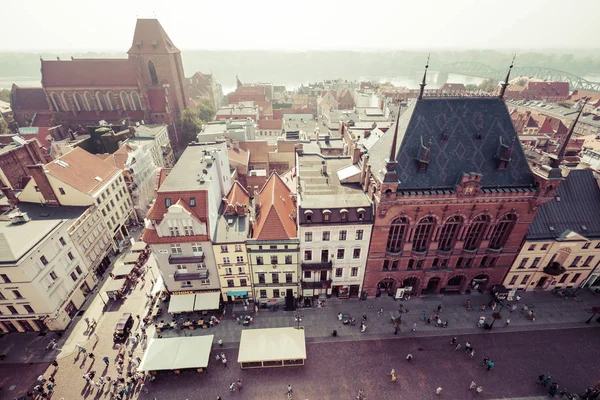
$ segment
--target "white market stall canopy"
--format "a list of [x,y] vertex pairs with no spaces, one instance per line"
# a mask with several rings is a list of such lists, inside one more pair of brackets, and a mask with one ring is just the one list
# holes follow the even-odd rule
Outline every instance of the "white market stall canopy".
[[172,295],[170,298],[168,313],[174,314],[175,313],[190,312],[194,311],[194,306],[196,294],[183,294],[181,295]]
[[304,330],[290,327],[285,328],[257,329],[242,330],[241,335],[241,339],[238,358],[241,368],[255,368],[294,365],[303,365],[306,358],[306,347]]
[[197,293],[195,301],[194,310],[195,311],[214,310],[219,309],[219,305],[221,296],[221,292],[209,292],[205,293]]
[[126,264],[136,264],[139,259],[140,254],[138,253],[128,253],[119,260]]
[[128,264],[124,264],[120,262],[117,262],[114,267],[112,273],[115,276],[129,275],[135,266],[136,265]]
[[126,281],[122,279],[120,280],[111,279],[105,284],[104,288],[104,292],[109,292],[120,291],[123,287]]
[[145,250],[147,246],[147,244],[143,241],[136,241],[136,242],[132,244],[131,251],[132,252],[141,252]]
[[214,337],[214,335],[206,335],[202,336],[151,339],[138,369],[138,371],[148,371],[171,370],[206,368],[208,365]]

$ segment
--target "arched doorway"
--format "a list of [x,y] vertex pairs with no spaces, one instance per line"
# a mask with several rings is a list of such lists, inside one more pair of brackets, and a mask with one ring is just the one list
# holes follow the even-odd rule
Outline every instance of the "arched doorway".
[[464,275],[455,275],[449,279],[446,288],[446,292],[451,291],[458,292],[456,291],[462,292],[465,288],[463,287],[467,281],[466,276]]
[[417,277],[409,277],[400,282],[399,285],[400,288],[404,288],[408,291],[405,292],[412,295],[414,295],[418,293],[419,280]]
[[439,277],[434,277],[430,279],[429,280],[427,286],[424,290],[424,294],[436,294],[439,292],[440,282],[441,281]]
[[478,290],[476,291],[482,292],[486,291],[488,284],[489,280],[489,276],[485,274],[479,274],[474,277],[471,281],[471,286],[473,290]]
[[395,279],[391,278],[384,278],[378,283],[377,288],[377,292],[376,296],[378,297],[385,293],[389,295],[390,296],[394,296],[395,282],[396,284]]

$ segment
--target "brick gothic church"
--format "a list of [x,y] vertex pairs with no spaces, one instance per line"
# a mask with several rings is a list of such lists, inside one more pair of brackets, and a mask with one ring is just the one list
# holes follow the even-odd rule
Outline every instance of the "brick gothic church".
[[521,244],[539,206],[552,198],[557,186],[563,178],[559,166],[561,156],[539,174],[531,171],[512,123],[501,92],[500,97],[423,97],[424,77],[420,95],[398,119],[395,125],[362,158],[362,184],[374,201],[376,214],[363,288],[369,296],[385,294],[395,295],[398,288],[406,288],[409,293],[416,295],[434,293],[464,292],[471,289],[490,290],[502,281],[518,253]]
[[48,102],[54,114],[54,123],[70,126],[75,129],[80,126],[95,125],[101,120],[117,124],[126,119],[134,122],[143,120],[147,123],[163,123],[169,125],[169,133],[173,144],[177,144],[174,123],[180,111],[187,107],[189,99],[186,91],[185,80],[180,51],[172,42],[157,19],[137,19],[132,45],[128,52],[128,59],[95,59],[41,60],[42,85]]

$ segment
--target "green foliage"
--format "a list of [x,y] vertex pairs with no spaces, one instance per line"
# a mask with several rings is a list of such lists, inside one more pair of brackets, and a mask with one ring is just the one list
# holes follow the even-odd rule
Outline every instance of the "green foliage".
[[494,92],[498,86],[498,82],[496,80],[492,79],[485,79],[478,87],[479,89],[486,92]]
[[465,86],[468,92],[469,91],[477,91],[479,89],[478,85],[474,84],[466,84]]
[[522,86],[524,87],[527,83],[527,79],[523,78],[519,79],[518,79],[516,83],[518,86]]
[[0,134],[3,134],[8,133],[8,126],[4,119],[1,116],[0,119]]
[[181,145],[187,145],[192,141],[196,140],[196,136],[200,131],[203,125],[203,123],[198,114],[197,110],[186,108],[180,115],[177,122],[177,127],[179,135],[181,139]]
[[215,109],[211,102],[207,99],[202,99],[198,105],[196,110],[199,120],[206,122],[211,121],[215,118],[216,113]]
[[10,90],[6,89],[0,89],[0,101],[9,102],[10,102]]

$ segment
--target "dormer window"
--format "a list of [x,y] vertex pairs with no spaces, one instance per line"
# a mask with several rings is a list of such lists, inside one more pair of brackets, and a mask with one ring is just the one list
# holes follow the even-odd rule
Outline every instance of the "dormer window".
[[340,215],[341,221],[346,222],[348,219],[348,211],[347,209],[344,209],[340,210]]
[[307,222],[312,222],[312,218],[313,212],[310,210],[305,210],[304,213],[306,221]]
[[195,197],[191,197],[189,203],[189,204],[191,207],[195,207],[196,205],[196,201]]
[[327,222],[330,221],[331,211],[329,210],[324,210],[323,213],[323,221]]
[[171,206],[172,203],[170,198],[166,198],[165,200],[165,204],[167,208]]
[[359,208],[357,211],[357,213],[359,221],[363,221],[365,217],[366,210],[362,208]]

